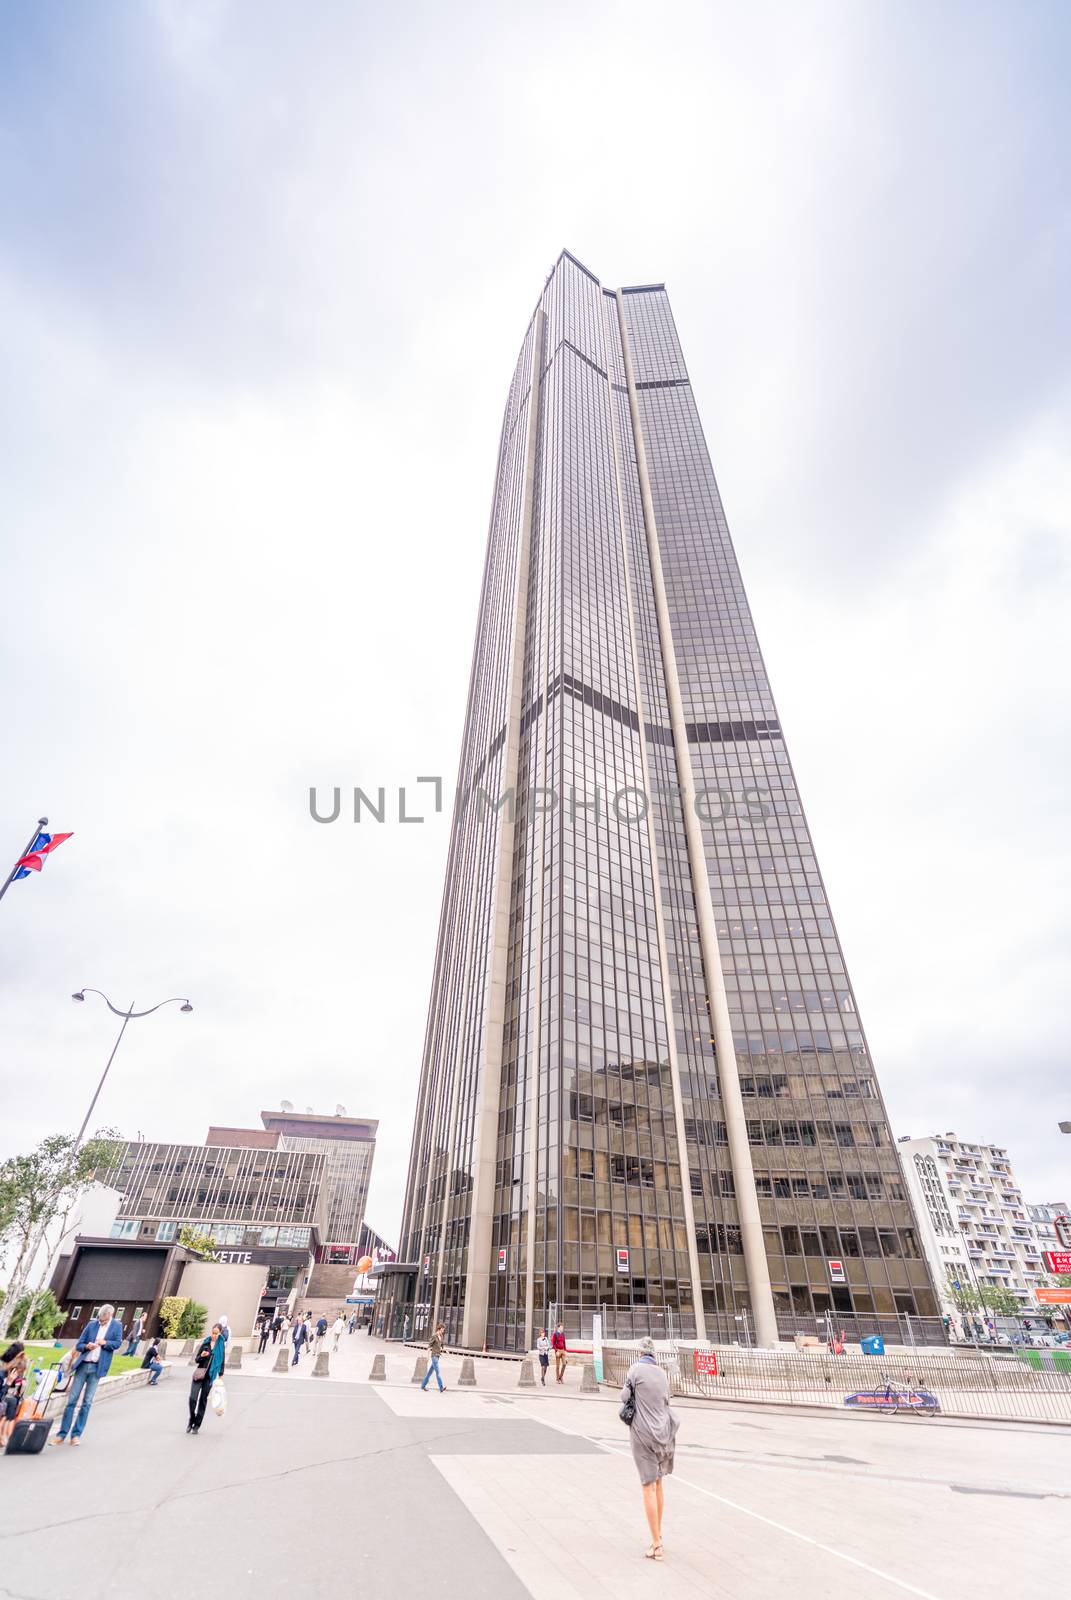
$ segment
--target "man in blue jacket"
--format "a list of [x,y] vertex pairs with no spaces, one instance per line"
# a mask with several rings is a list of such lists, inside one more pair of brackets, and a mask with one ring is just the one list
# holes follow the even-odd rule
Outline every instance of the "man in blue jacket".
[[[108,1372],[113,1355],[122,1343],[122,1325],[115,1317],[113,1305],[105,1304],[100,1307],[98,1315],[90,1320],[76,1346],[76,1358],[68,1389],[68,1397],[58,1434],[50,1441],[54,1445],[65,1443],[69,1433],[71,1445],[78,1445],[85,1428],[98,1383]],[[75,1414],[80,1399],[81,1405],[76,1419]]]

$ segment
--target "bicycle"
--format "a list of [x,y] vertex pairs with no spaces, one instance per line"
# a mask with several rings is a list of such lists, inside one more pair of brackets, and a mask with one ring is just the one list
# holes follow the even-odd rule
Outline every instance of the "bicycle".
[[883,1373],[884,1383],[873,1390],[857,1391],[845,1397],[845,1405],[857,1408],[896,1414],[903,1412],[914,1415],[934,1416],[940,1409],[940,1403],[936,1396],[922,1388],[906,1388],[896,1383],[888,1373]]

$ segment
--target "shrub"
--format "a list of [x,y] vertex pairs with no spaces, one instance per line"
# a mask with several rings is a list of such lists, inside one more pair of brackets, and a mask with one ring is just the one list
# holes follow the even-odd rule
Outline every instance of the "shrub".
[[169,1339],[175,1339],[183,1336],[181,1332],[181,1322],[190,1302],[189,1297],[175,1296],[167,1296],[161,1302],[159,1316],[165,1337]]
[[[64,1322],[66,1314],[58,1304],[51,1289],[39,1291],[34,1312],[26,1335],[27,1339],[51,1339],[57,1328]],[[30,1294],[25,1292],[15,1304],[9,1327],[12,1336],[21,1337],[22,1324],[30,1303]]]
[[199,1338],[204,1332],[207,1315],[207,1307],[189,1299],[183,1309],[179,1323],[178,1337],[189,1338]]

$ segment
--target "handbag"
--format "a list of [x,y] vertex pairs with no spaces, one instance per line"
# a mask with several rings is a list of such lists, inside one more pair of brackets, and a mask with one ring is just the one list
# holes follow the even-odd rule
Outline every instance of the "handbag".
[[620,1420],[628,1427],[632,1426],[635,1418],[636,1410],[635,1390],[631,1380],[628,1380],[628,1394],[619,1411]]

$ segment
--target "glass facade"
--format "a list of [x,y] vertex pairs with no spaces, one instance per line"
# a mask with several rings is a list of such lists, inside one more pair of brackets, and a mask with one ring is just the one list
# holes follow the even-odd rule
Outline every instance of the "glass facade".
[[523,1348],[550,1318],[581,1334],[599,1310],[606,1334],[729,1337],[813,1331],[820,1315],[934,1314],[935,1304],[740,577],[665,290],[660,284],[611,292],[565,252],[549,278],[525,336],[504,417],[403,1224],[400,1260],[415,1265],[414,1303],[465,1344]]

